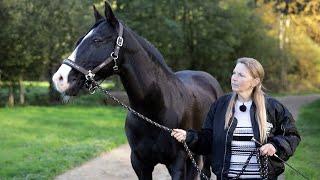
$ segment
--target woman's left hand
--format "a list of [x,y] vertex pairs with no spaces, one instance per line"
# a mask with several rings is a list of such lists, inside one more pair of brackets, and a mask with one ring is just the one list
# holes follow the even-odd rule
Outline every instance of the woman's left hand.
[[272,144],[268,143],[266,144],[262,146],[261,145],[260,152],[263,156],[264,155],[272,156],[276,153],[276,149],[275,148]]

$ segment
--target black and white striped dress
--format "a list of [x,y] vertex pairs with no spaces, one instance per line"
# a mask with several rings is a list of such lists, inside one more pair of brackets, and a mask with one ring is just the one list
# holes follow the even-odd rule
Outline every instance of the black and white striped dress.
[[[241,102],[237,100],[235,106],[235,112],[234,116],[238,121],[237,126],[234,131],[233,135],[233,139],[231,145],[231,154],[232,152],[230,163],[230,167],[228,175],[230,177],[235,177],[241,170],[249,156],[252,151],[256,149],[255,143],[251,139],[253,136],[253,130],[250,117],[250,108],[252,104],[252,100],[245,102],[244,103],[248,109],[244,112],[240,112],[239,108],[243,103]],[[257,162],[257,158],[254,154],[250,160],[248,165],[243,173],[240,178],[250,179],[254,179],[261,178],[259,171],[259,165]]]

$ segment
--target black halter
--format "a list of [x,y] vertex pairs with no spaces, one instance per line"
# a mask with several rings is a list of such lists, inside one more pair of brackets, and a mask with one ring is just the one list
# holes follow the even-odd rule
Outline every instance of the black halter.
[[65,64],[71,67],[84,74],[87,81],[91,81],[95,79],[94,78],[95,74],[108,64],[113,60],[115,64],[114,65],[113,69],[114,71],[118,71],[117,61],[119,52],[121,47],[122,47],[124,41],[122,35],[123,37],[123,26],[119,21],[119,29],[118,36],[116,42],[116,44],[114,50],[106,60],[92,70],[87,70],[84,68],[78,65],[73,61],[69,59],[67,59],[63,60],[63,64]]

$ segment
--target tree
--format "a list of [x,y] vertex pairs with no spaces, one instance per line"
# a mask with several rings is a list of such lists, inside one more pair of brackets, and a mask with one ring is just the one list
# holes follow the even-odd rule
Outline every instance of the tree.
[[287,1],[283,0],[273,1],[272,0],[266,1],[261,0],[257,3],[265,13],[266,10],[270,12],[270,7],[272,8],[273,14],[271,14],[270,19],[277,20],[276,16],[281,17],[279,27],[274,23],[268,22],[274,26],[273,31],[279,29],[279,41],[280,49],[283,51],[282,56],[282,63],[281,65],[282,69],[282,78],[284,73],[288,78],[286,84],[283,84],[289,89],[296,90],[315,90],[315,88],[320,87],[320,78],[318,74],[320,74],[320,53],[318,49],[320,33],[319,29],[320,21],[319,17],[320,13],[320,2],[317,0],[295,0]]
[[[264,25],[252,9],[249,8],[246,1],[226,0],[228,1],[211,0],[199,1],[179,1],[173,0],[159,1],[147,1],[137,0],[133,1],[123,0],[113,2],[117,14],[134,30],[154,44],[158,48],[165,58],[170,67],[176,70],[190,69],[207,71],[217,78],[226,90],[229,86],[229,79],[235,60],[241,56],[264,57],[261,59],[277,56],[279,50],[272,48],[275,43],[274,38],[267,36]],[[266,44],[262,42],[271,42]],[[256,53],[261,51],[262,54]]]
[[[53,91],[51,80],[52,73],[55,72],[63,57],[68,52],[72,51],[72,47],[76,38],[88,28],[90,22],[89,13],[89,3],[79,3],[75,0],[71,1],[63,0],[52,1],[46,0],[42,1],[30,0],[23,0],[21,1],[1,1],[2,17],[5,23],[1,31],[1,53],[2,60],[0,66],[2,74],[2,80],[8,82],[9,89],[13,89],[13,85],[18,82],[20,85],[20,102],[24,103],[23,86],[22,79],[34,79],[38,80],[38,77],[45,72],[48,72],[48,79],[50,83],[50,97],[55,101],[59,95]],[[9,90],[10,104],[13,105],[13,90]]]

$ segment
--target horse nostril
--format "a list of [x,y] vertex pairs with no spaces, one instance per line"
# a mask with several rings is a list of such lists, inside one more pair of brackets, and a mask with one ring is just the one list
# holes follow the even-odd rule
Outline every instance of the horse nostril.
[[63,77],[61,76],[59,76],[59,81],[63,81]]

